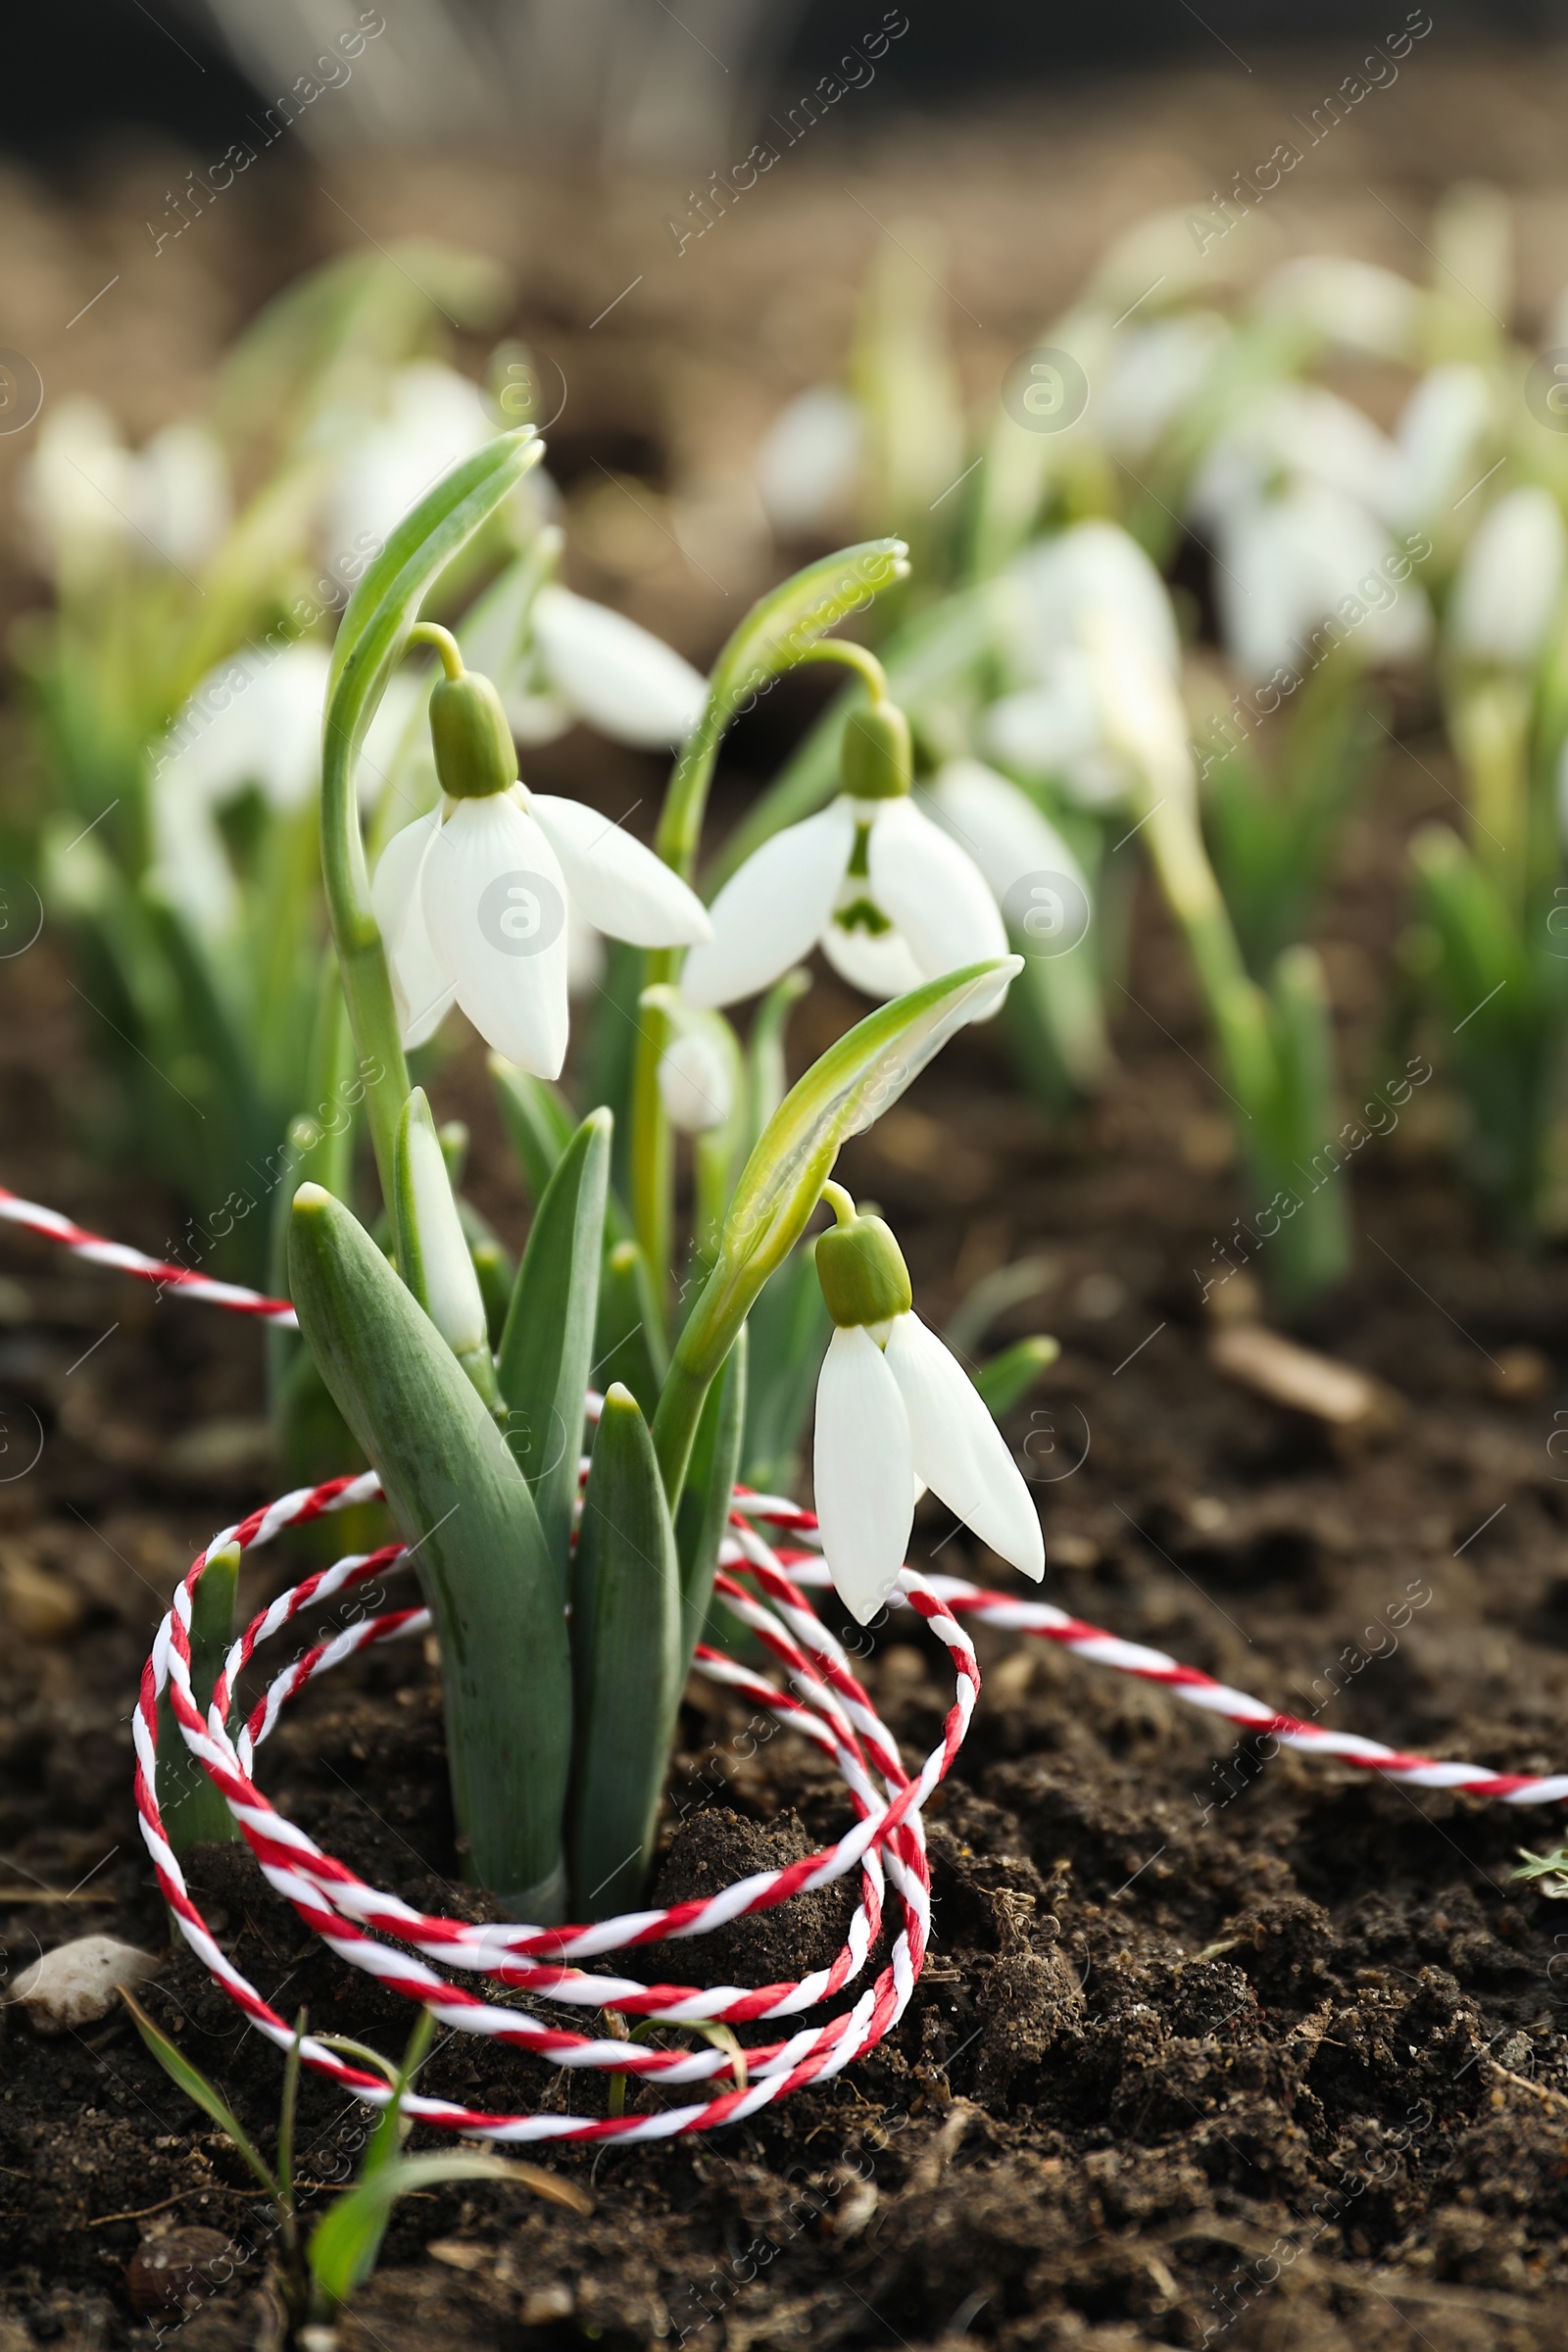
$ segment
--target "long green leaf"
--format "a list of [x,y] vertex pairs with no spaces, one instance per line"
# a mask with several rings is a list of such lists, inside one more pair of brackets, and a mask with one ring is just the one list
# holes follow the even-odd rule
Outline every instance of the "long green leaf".
[[449,1767],[466,1869],[516,1916],[546,1920],[562,1900],[561,1831],[570,1740],[570,1672],[561,1594],[530,1490],[492,1418],[440,1337],[353,1214],[318,1187],[303,1187],[295,1201],[290,1248],[291,1293],[311,1350],[345,1419],[380,1475],[395,1519],[410,1544],[439,1628],[445,1691]]
[[743,1169],[726,1218],[714,1270],[682,1333],[656,1417],[655,1434],[668,1491],[678,1497],[703,1398],[764,1282],[799,1239],[821,1198],[821,1190],[844,1142],[871,1125],[958,1029],[992,1009],[1021,966],[1021,958],[1010,956],[969,966],[926,984],[881,1007],[841,1038],[798,1082],[769,1122]]
[[744,1325],[720,1377],[710,1388],[694,1442],[691,1466],[675,1518],[682,1591],[682,1666],[684,1672],[702,1633],[710,1603],[719,1548],[728,1522],[746,1420],[748,1376],[748,1334]]
[[601,1107],[584,1121],[555,1168],[535,1215],[503,1333],[497,1376],[505,1406],[508,1442],[534,1494],[544,1536],[564,1591],[583,1425],[584,1397],[594,1354],[612,1132],[612,1113]]
[[160,2030],[123,1985],[119,1990],[146,2047],[177,2086],[222,2130],[265,2189],[272,2196],[278,2195],[278,2182],[218,2089]]
[[723,647],[711,672],[707,705],[672,772],[656,844],[662,856],[689,877],[696,854],[708,785],[720,739],[731,721],[828,630],[907,573],[906,547],[894,537],[855,545],[804,567],[753,606]]
[[646,1415],[653,1416],[669,1364],[658,1294],[646,1258],[635,1240],[614,1241],[606,1255],[602,1275],[593,1363],[593,1378],[605,1386],[615,1380],[632,1392]]
[[393,2206],[403,2197],[430,2187],[461,2180],[510,2181],[585,2216],[593,2211],[592,2202],[572,2184],[540,2168],[479,2152],[435,2152],[401,2160],[343,2193],[316,2228],[307,2254],[313,2278],[323,2293],[339,2304],[346,2303],[371,2274]]
[[608,1390],[595,1441],[572,1574],[571,1639],[577,1728],[570,1845],[574,1913],[603,1919],[638,1901],[643,1893],[684,1666],[680,1569],[674,1535],[648,1426],[630,1391],[617,1384]]

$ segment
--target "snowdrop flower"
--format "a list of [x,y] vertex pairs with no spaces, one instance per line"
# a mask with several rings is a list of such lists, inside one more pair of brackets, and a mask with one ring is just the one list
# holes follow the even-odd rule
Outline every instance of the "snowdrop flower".
[[214,669],[195,690],[180,712],[157,765],[160,788],[175,796],[188,796],[207,807],[220,805],[255,784],[274,807],[285,811],[301,807],[319,779],[321,719],[330,662],[325,648],[301,642],[272,655],[248,651]]
[[1450,642],[1462,659],[1523,669],[1533,666],[1560,603],[1567,550],[1562,515],[1550,492],[1537,484],[1508,492],[1491,509],[1472,539],[1456,579],[1447,617]]
[[727,1053],[720,1040],[695,1022],[677,1032],[663,1051],[658,1068],[658,1084],[666,1114],[674,1128],[697,1136],[723,1126],[734,1108],[736,1090],[734,1042]]
[[1396,447],[1359,409],[1322,387],[1292,382],[1275,385],[1251,404],[1212,445],[1194,481],[1188,509],[1199,523],[1217,528],[1237,507],[1252,505],[1270,493],[1303,478],[1324,485],[1389,520],[1399,501],[1400,468]]
[[[154,881],[163,894],[207,937],[220,938],[229,929],[237,903],[235,877],[217,823],[216,812],[249,788],[255,788],[279,817],[296,817],[319,789],[321,725],[330,660],[319,646],[300,642],[276,652],[247,651],[213,669],[192,694],[153,758]],[[392,680],[362,747],[359,780],[362,807],[373,804],[384,784],[419,690],[413,679]]]
[[662,751],[678,745],[696,724],[707,702],[707,680],[664,642],[629,618],[556,584],[550,577],[563,552],[564,533],[549,525],[481,599],[465,627],[465,641],[474,665],[494,678],[515,739],[528,745],[552,741],[579,719],[616,742]]
[[[538,664],[553,695],[552,734],[580,719],[614,741],[649,750],[667,750],[679,745],[697,724],[707,701],[707,679],[664,642],[624,615],[553,583],[539,589],[531,613]],[[530,731],[524,740],[548,739]],[[507,697],[509,716],[515,705]]]
[[380,543],[440,475],[490,439],[495,429],[474,384],[437,362],[419,361],[398,368],[392,375],[385,416],[358,432],[335,473],[325,525],[327,555],[340,558]]
[[858,1623],[867,1623],[894,1589],[906,1558],[917,1494],[927,1486],[995,1551],[1037,1582],[1045,1572],[1042,1531],[1028,1489],[979,1394],[948,1348],[914,1314],[907,1269],[894,1235],[881,1218],[859,1216],[848,1192],[831,1181],[823,1189],[838,1221],[816,1243],[816,1267],[834,1327],[816,1391],[813,1482],[825,1562],[840,1596]]
[[1416,387],[1399,417],[1396,435],[1401,466],[1398,520],[1408,526],[1447,518],[1457,498],[1484,472],[1480,453],[1492,417],[1493,394],[1486,372],[1474,364],[1454,362],[1433,368]]
[[110,414],[96,401],[83,397],[63,400],[46,418],[24,485],[24,500],[38,556],[53,576],[69,587],[96,582],[117,561],[158,559],[187,571],[205,563],[226,531],[230,511],[226,469],[219,446],[195,424],[172,425],[156,434],[139,456],[125,449]]
[[1410,280],[1384,268],[1342,256],[1308,255],[1292,260],[1274,272],[1261,290],[1258,307],[1264,317],[1301,323],[1330,344],[1396,361],[1412,359],[1423,301],[1422,293]]
[[685,1000],[701,1008],[729,1004],[767,988],[819,944],[832,967],[854,986],[876,998],[894,998],[953,969],[1007,954],[1004,920],[977,865],[910,799],[911,754],[907,722],[899,707],[883,700],[852,712],[844,731],[840,795],[822,811],[772,836],[727,881],[710,908],[712,939],[688,956],[680,981]]
[[191,570],[200,567],[222,540],[232,515],[227,470],[220,445],[201,426],[186,422],[164,427],[147,442],[136,462],[140,477],[139,520],[143,534],[157,554],[176,568]]
[[865,452],[865,424],[858,405],[846,391],[819,385],[799,395],[774,418],[753,460],[753,474],[769,522],[781,539],[802,538],[830,525],[855,494]]
[[[1352,637],[1359,659],[1368,663],[1410,660],[1423,651],[1431,634],[1431,611],[1420,584],[1396,577],[1396,566],[1401,561],[1384,524],[1359,501],[1326,483],[1302,478],[1275,497],[1244,498],[1227,510],[1217,536],[1216,596],[1225,643],[1239,670],[1252,681],[1310,665],[1343,637]],[[1314,640],[1327,630],[1328,646],[1314,650]]]
[[[1087,877],[1067,842],[1023,790],[978,760],[964,758],[946,762],[921,800],[938,823],[968,851],[1000,905],[1009,906],[1009,894],[1026,878],[1058,877],[1079,894],[1082,908],[1092,904]],[[1018,910],[1019,926],[1027,931],[1033,906]]]
[[376,866],[371,901],[386,945],[403,1041],[410,1048],[428,1039],[455,1001],[493,1049],[536,1076],[558,1077],[567,1046],[568,915],[578,911],[600,930],[641,946],[686,946],[709,938],[709,916],[684,881],[627,832],[579,802],[530,793],[517,781],[516,754],[499,697],[487,677],[465,669],[455,640],[432,629],[447,672],[430,695],[430,724],[443,804],[396,834]]
[[1115,340],[1107,351],[1104,375],[1097,385],[1099,424],[1104,443],[1114,454],[1135,460],[1148,454],[1207,382],[1220,353],[1232,339],[1232,329],[1216,312],[1194,311],[1150,322]]
[[1166,588],[1146,554],[1120,526],[1097,520],[1076,525],[1025,552],[1000,582],[1005,637],[1015,672],[1036,682],[1001,699],[987,711],[982,730],[987,749],[1026,774],[1054,778],[1080,804],[1099,808],[1123,798],[1128,783],[1126,760],[1107,737],[1099,672],[1106,640],[1125,642],[1145,662],[1174,678],[1179,669],[1180,644]]

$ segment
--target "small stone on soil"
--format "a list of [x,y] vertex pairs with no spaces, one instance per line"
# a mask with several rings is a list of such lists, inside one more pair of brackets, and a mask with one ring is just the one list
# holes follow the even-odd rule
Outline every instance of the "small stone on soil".
[[97,2022],[110,2013],[118,1989],[135,1990],[156,1975],[161,1964],[154,1956],[104,1934],[75,1939],[48,1953],[18,1976],[11,2000],[26,2009],[36,2031],[53,2035]]

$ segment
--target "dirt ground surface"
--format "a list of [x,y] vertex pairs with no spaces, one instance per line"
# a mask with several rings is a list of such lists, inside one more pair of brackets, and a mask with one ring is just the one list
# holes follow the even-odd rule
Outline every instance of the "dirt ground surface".
[[[1114,2352],[1228,2340],[1241,2352],[1551,2347],[1568,2340],[1568,1913],[1509,1882],[1518,1845],[1550,1843],[1556,1816],[1392,1786],[1236,1739],[1175,1697],[1037,1644],[980,1634],[985,1693],[958,1766],[930,1808],[936,1939],[906,2019],[867,2063],[710,2140],[548,2157],[596,2200],[587,2220],[506,2187],[452,2187],[404,2204],[343,2342],[354,2349],[837,2345]],[[1051,1261],[1044,1295],[995,1331],[1054,1330],[1063,1354],[1008,1429],[1042,1495],[1056,1603],[1324,1724],[1517,1772],[1559,1767],[1568,1674],[1567,1264],[1517,1259],[1489,1242],[1445,1165],[1446,1107],[1435,1081],[1351,1170],[1356,1272],[1304,1336],[1386,1384],[1396,1406],[1367,1434],[1334,1436],[1220,1377],[1197,1279],[1242,1201],[1186,964],[1146,885],[1106,1097],[1056,1130],[1015,1094],[994,1039],[967,1037],[846,1157],[846,1179],[898,1224],[923,1310],[937,1325],[986,1272],[1035,1252]],[[196,1547],[279,1484],[266,1449],[258,1335],[10,1236],[0,1243],[0,1930],[10,1976],[68,1936],[107,1930],[166,1953],[166,1925],[130,1809],[130,1713],[151,1632]],[[603,197],[453,167],[314,172],[372,230],[466,233],[517,261],[526,323],[554,320],[582,412],[561,470],[580,492],[579,578],[710,653],[766,558],[735,554],[721,604],[692,568],[595,525],[594,456],[672,499],[732,478],[753,420],[836,360],[874,227],[846,228],[845,179],[930,212],[933,156],[913,139],[817,158],[656,282],[603,350],[586,323],[640,264],[669,193]],[[0,2040],[0,2345],[248,2347],[264,2339],[266,2240],[250,2177],[118,2022],[48,2040],[12,2013]],[[1333,60],[1242,93],[1235,71],[959,131],[932,131],[958,297],[988,320],[982,343],[958,338],[978,379],[1059,301],[1110,229],[1156,202],[1200,196],[1249,159],[1272,105],[1298,105]],[[13,331],[50,379],[107,391],[135,429],[164,418],[259,296],[339,236],[300,174],[176,256],[146,260],[136,187],[168,178],[167,158],[86,190],[8,189],[0,277],[35,307]],[[1568,272],[1568,195],[1550,135],[1562,64],[1466,66],[1434,37],[1402,81],[1349,121],[1278,233],[1415,263],[1368,180],[1400,212],[1466,169],[1523,187],[1521,277],[1538,316]],[[278,1803],[366,1875],[439,1907],[454,1864],[434,1669],[411,1646],[341,1672],[287,1715],[260,1774]],[[173,1231],[173,1202],[85,1154],[67,1104],[92,1021],[47,930],[0,972],[0,1181],[151,1250]],[[660,1886],[671,1899],[806,1851],[847,1827],[848,1806],[816,1756],[693,1685]],[[1349,1072],[1374,1076],[1409,830],[1448,805],[1431,713],[1407,711],[1368,812],[1353,820],[1320,930]],[[210,1848],[193,1872],[226,1945],[279,2007],[388,2047],[408,2013],[315,1947],[244,1855]],[[177,1948],[148,2003],[270,2145],[280,2063]],[[952,1688],[942,1651],[896,1620],[873,1639],[865,1679],[911,1760],[934,1742]],[[837,1948],[847,1899],[826,1894],[693,1955],[708,1982],[798,1974]],[[198,2227],[230,2242],[234,2274],[187,2317],[133,2310],[126,2274],[139,2248]],[[474,1196],[515,1242],[523,1208],[472,1049],[437,1073],[436,1106],[472,1124]],[[428,2085],[504,2105],[605,2096],[479,2044],[444,2044]],[[546,764],[617,810],[659,772],[576,742]],[[308,2082],[299,2142],[307,2180],[331,2173],[359,2111]],[[926,1505],[916,1557],[986,1576],[969,1538]],[[58,320],[123,263],[123,308],[67,347]],[[822,982],[798,1019],[803,1060],[856,1010]],[[283,1557],[246,1567],[255,1606],[289,1574]],[[751,788],[733,767],[720,812]]]

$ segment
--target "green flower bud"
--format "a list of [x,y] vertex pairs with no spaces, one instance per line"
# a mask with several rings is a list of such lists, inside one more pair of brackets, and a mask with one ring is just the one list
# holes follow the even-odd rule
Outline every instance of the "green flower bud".
[[912,1293],[906,1266],[894,1233],[880,1217],[859,1215],[844,1189],[832,1183],[824,1189],[839,1222],[819,1237],[815,1246],[815,1261],[823,1298],[834,1323],[841,1328],[885,1323],[912,1308]]
[[461,675],[442,677],[431,691],[429,714],[436,768],[444,792],[453,799],[485,797],[505,791],[518,779],[518,763],[510,726],[499,696],[491,681],[479,672],[464,671]]
[[856,800],[869,801],[897,798],[909,792],[912,778],[912,751],[908,722],[901,708],[889,700],[854,710],[846,719],[841,750],[841,781],[844,792]]

